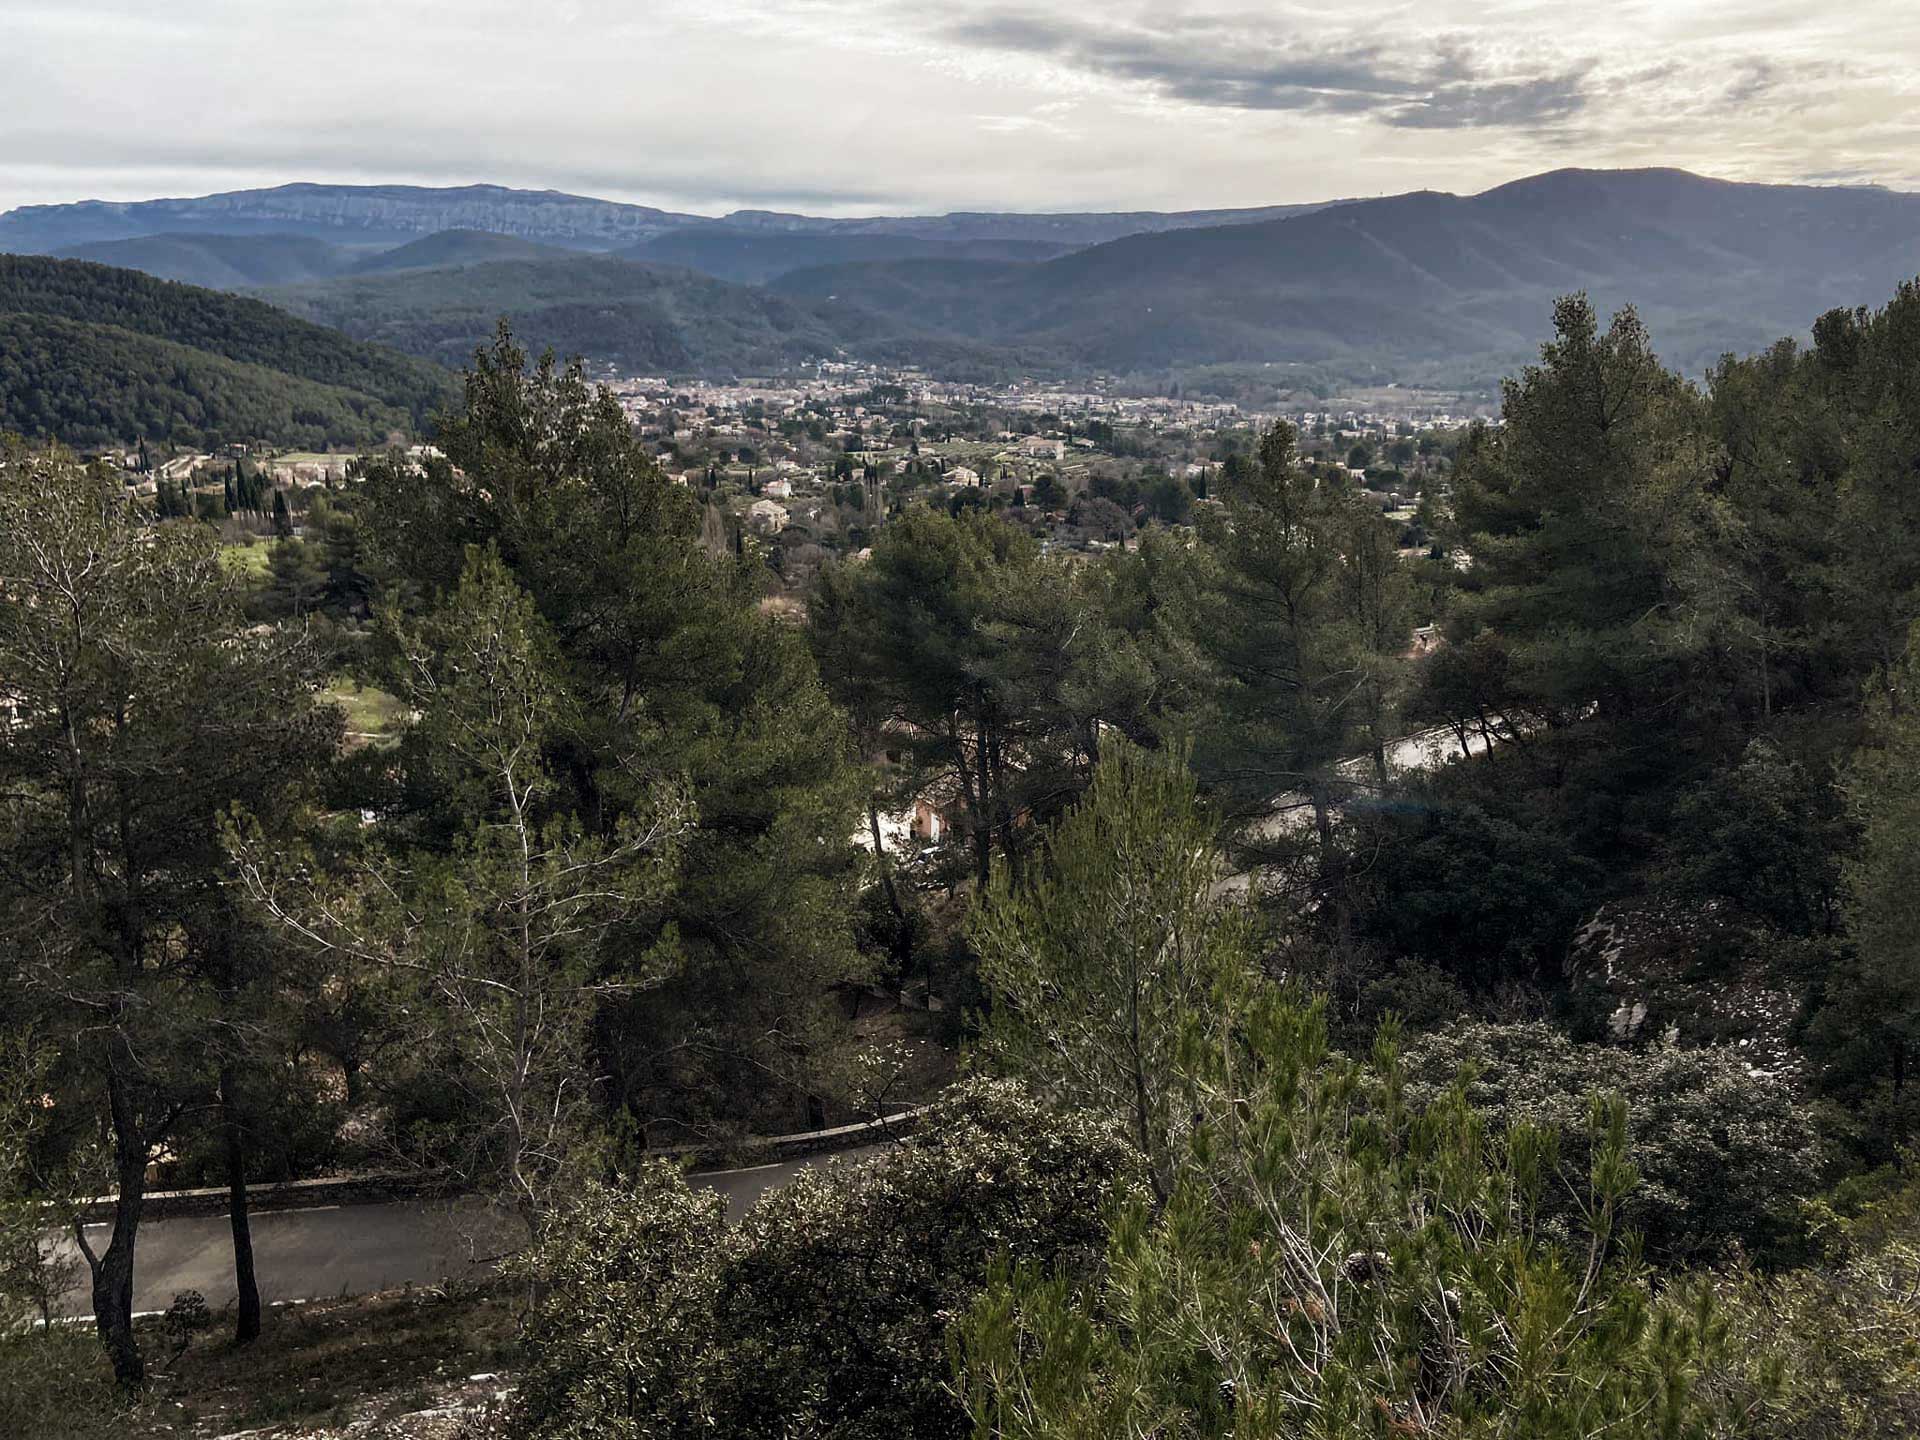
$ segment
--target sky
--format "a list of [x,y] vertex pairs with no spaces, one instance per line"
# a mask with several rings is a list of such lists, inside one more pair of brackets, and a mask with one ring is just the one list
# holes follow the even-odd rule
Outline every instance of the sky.
[[508,185],[565,190],[707,214],[745,207],[837,214],[1004,210],[1181,209],[1271,204],[1436,189],[1467,193],[1554,167],[1674,165],[1729,179],[1920,186],[1920,22],[1913,0],[1428,0],[1409,3],[1158,0],[328,0],[0,0],[0,211],[18,204],[199,194],[293,181]]

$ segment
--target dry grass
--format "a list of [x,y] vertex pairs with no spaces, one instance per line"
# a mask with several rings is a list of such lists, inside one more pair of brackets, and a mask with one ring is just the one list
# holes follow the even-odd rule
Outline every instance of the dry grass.
[[18,1334],[0,1339],[0,1434],[47,1440],[102,1440],[106,1437],[172,1437],[205,1440],[274,1426],[276,1435],[325,1436],[354,1428],[355,1435],[428,1435],[456,1429],[451,1411],[484,1403],[511,1383],[500,1375],[514,1363],[517,1313],[512,1295],[413,1290],[270,1309],[261,1338],[243,1349],[223,1333],[202,1334],[177,1361],[168,1366],[169,1343],[156,1322],[143,1322],[142,1339],[152,1377],[148,1392],[131,1406],[117,1398],[101,1348],[90,1326],[62,1326],[50,1334]]

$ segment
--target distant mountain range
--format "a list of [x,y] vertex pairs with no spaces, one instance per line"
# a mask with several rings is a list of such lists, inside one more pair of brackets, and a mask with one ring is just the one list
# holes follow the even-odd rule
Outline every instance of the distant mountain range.
[[[1133,234],[1275,219],[1317,208],[1306,205],[1169,213],[1038,214],[959,212],[943,216],[826,218],[761,211],[739,211],[715,218],[548,191],[529,191],[486,185],[450,188],[292,184],[195,198],[28,206],[0,214],[0,252],[64,253],[77,247],[163,235],[310,237],[348,245],[395,245],[448,230],[476,230],[579,250],[620,251],[678,231],[712,230],[724,237],[754,236],[770,247],[781,237],[895,236],[941,245],[1020,241],[1050,247],[1053,253]],[[862,258],[852,252],[828,258]]]
[[395,245],[450,229],[473,229],[576,248],[601,250],[621,248],[680,225],[710,223],[707,218],[547,191],[539,192],[484,185],[450,188],[292,184],[269,189],[231,192],[203,197],[132,202],[85,201],[73,204],[19,207],[0,216],[0,249],[20,253],[48,253],[87,244],[165,234],[238,236],[298,235],[351,244]]
[[1553,172],[1467,198],[1432,192],[1345,204],[1278,221],[1130,237],[1034,265],[908,260],[799,271],[775,280],[772,289],[797,300],[824,301],[988,346],[1047,353],[1061,365],[1137,371],[1222,362],[1315,364],[1384,372],[1496,373],[1529,359],[1547,332],[1555,297],[1584,289],[1604,310],[1631,302],[1641,311],[1668,361],[1695,372],[1727,350],[1748,350],[1806,328],[1829,307],[1880,303],[1920,271],[1920,195],[1869,188],[1764,186],[1708,180],[1675,170]]
[[1563,170],[1467,197],[1431,192],[1325,205],[1229,211],[828,219],[741,210],[719,220],[542,191],[296,186],[187,200],[26,208],[0,216],[0,248],[44,248],[263,297],[306,318],[443,363],[459,363],[505,313],[528,341],[639,370],[741,374],[836,354],[973,374],[1191,371],[1199,367],[1280,367],[1303,376],[1414,381],[1483,390],[1535,354],[1558,295],[1585,289],[1603,309],[1636,303],[1667,361],[1697,373],[1725,350],[1748,350],[1805,329],[1828,307],[1881,303],[1920,270],[1920,196],[1876,188],[1737,185],[1670,170]]

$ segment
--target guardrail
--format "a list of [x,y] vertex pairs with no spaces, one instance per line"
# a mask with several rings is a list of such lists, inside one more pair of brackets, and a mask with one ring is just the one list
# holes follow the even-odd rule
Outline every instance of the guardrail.
[[[683,1160],[709,1170],[785,1162],[871,1146],[914,1134],[928,1107],[919,1106],[866,1122],[770,1137],[748,1137],[728,1145],[682,1147],[652,1152],[660,1158]],[[263,1212],[325,1206],[380,1203],[458,1191],[457,1179],[444,1171],[378,1173],[248,1185],[249,1210]],[[144,1220],[224,1214],[231,1198],[228,1186],[147,1192],[142,1209]],[[116,1197],[104,1196],[90,1200],[81,1215],[87,1221],[111,1219]]]

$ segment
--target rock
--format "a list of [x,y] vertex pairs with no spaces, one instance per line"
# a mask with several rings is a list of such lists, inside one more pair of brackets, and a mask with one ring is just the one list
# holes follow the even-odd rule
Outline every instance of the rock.
[[1801,1006],[1798,991],[1772,974],[1758,944],[1748,944],[1745,933],[1709,906],[1695,910],[1645,903],[1605,906],[1575,933],[1565,969],[1575,993],[1585,992],[1606,1017],[1607,1038],[1615,1044],[1632,1045],[1654,1040],[1683,1047],[1719,1045],[1735,1048],[1753,1072],[1798,1080],[1806,1070],[1805,1058],[1792,1041],[1792,1031]]

